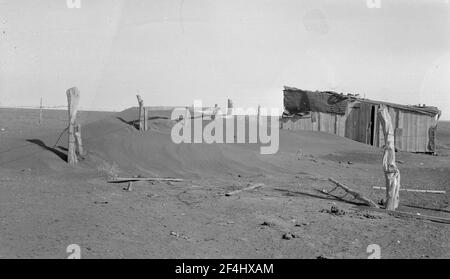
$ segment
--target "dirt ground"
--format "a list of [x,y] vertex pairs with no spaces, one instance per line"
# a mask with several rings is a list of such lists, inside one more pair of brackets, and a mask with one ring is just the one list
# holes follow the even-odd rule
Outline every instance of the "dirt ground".
[[[332,190],[334,186],[327,180],[331,176],[378,202],[385,197],[384,191],[376,190],[372,186],[385,186],[381,166],[382,150],[329,134],[303,131],[280,131],[280,151],[274,155],[259,155],[259,144],[173,144],[170,137],[172,123],[169,111],[151,111],[150,131],[138,132],[133,125],[137,115],[136,108],[115,114],[110,112],[81,112],[82,133],[88,156],[75,167],[69,167],[66,162],[67,134],[57,141],[67,122],[67,111],[44,111],[42,124],[38,125],[38,110],[0,109],[0,227],[0,258],[68,258],[67,245],[74,244],[81,246],[81,258],[368,258],[367,246],[371,244],[380,245],[382,258],[450,258],[450,225],[416,218],[396,217],[383,213],[360,208],[357,201],[346,195],[343,201],[320,193],[322,189]],[[432,194],[401,192],[399,210],[450,219],[450,122],[440,122],[438,130],[438,156],[397,152],[397,158],[403,188],[446,190],[447,194]],[[131,192],[125,191],[126,184],[107,184],[106,179],[117,175],[130,177],[138,175],[183,178],[184,182],[170,183],[143,182],[135,183]],[[227,192],[245,187],[255,183],[264,183],[264,187],[231,196],[224,196]],[[334,195],[344,196],[338,189]]]

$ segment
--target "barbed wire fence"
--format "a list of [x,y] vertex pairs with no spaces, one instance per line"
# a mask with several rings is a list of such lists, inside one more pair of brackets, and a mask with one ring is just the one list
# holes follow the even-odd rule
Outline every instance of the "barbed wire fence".
[[[63,123],[67,123],[68,119],[68,115],[62,114],[59,112],[62,110],[67,110],[68,107],[67,104],[63,105],[59,105],[43,106],[41,100],[41,105],[35,106],[30,105],[28,106],[12,106],[0,105],[0,109],[12,110],[17,109],[22,109],[27,110],[27,115],[28,121],[40,125],[46,125],[46,120],[51,120],[53,124],[55,121]],[[91,110],[80,108],[78,111],[78,116],[82,118],[81,122],[85,122],[82,120],[87,120],[91,114],[96,113],[109,112],[113,113],[118,111],[111,109],[101,109]],[[2,128],[2,119],[0,119],[0,128]]]

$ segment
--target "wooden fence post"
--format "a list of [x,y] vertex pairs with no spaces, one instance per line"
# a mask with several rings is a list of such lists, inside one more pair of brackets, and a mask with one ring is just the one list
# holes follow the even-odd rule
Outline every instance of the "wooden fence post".
[[396,165],[395,160],[395,145],[394,130],[391,118],[387,108],[385,105],[380,105],[378,112],[378,116],[383,130],[385,142],[383,160],[383,170],[385,174],[386,186],[386,201],[385,208],[388,210],[394,210],[398,208],[399,202],[400,178],[400,172]]
[[228,106],[227,115],[232,115],[233,107],[233,103],[231,99],[228,99]]
[[86,155],[84,151],[82,143],[81,130],[81,125],[78,123],[76,123],[75,128],[75,136],[76,154],[79,155],[82,159]]
[[66,91],[68,103],[69,124],[68,131],[69,135],[68,144],[68,162],[70,165],[74,165],[78,162],[75,149],[76,147],[75,127],[77,111],[78,111],[78,107],[80,95],[79,91],[76,87],[72,87]]
[[139,124],[138,122],[139,131],[144,131],[144,106],[143,101],[140,95],[137,95],[137,98],[139,106],[138,111],[139,109],[139,119],[138,117]]
[[148,129],[148,107],[144,107],[143,112],[144,117],[143,122],[144,128],[143,126],[143,131],[147,131]]

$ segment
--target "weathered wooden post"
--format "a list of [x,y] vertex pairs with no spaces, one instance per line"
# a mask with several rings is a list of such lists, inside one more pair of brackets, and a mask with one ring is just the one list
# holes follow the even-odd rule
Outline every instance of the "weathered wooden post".
[[399,205],[400,176],[400,172],[396,165],[395,160],[394,130],[391,118],[387,108],[385,105],[380,105],[378,112],[378,116],[383,129],[384,136],[385,142],[383,160],[383,170],[385,174],[386,186],[386,201],[385,208],[388,210],[395,210]]
[[228,99],[228,106],[227,115],[232,115],[233,109],[233,103],[231,99]]
[[148,107],[144,107],[143,110],[143,131],[147,131],[148,129]]
[[76,116],[77,114],[80,95],[79,91],[76,87],[72,87],[66,91],[68,103],[69,124],[68,131],[69,135],[68,144],[68,162],[70,165],[74,165],[78,162],[76,152],[76,141],[75,132]]
[[138,111],[139,109],[139,124],[138,124],[140,132],[141,131],[145,131],[144,126],[144,120],[145,118],[144,113],[145,115],[144,108],[144,104],[142,99],[139,94],[138,96],[137,94],[137,98],[139,106]]
[[78,123],[76,123],[75,128],[75,139],[76,151],[75,153],[82,158],[86,155],[84,151],[82,143],[81,130],[81,125]]

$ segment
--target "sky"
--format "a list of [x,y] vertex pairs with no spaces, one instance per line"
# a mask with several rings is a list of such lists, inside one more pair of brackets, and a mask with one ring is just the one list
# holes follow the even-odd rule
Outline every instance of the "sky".
[[58,106],[67,104],[65,90],[76,85],[81,91],[80,108],[94,110],[121,110],[137,105],[136,94],[141,94],[146,106],[188,106],[198,99],[208,106],[216,104],[225,108],[228,97],[233,100],[235,107],[255,107],[259,104],[265,107],[283,109],[283,85],[312,90],[328,90],[357,94],[367,98],[405,104],[422,104],[438,106],[443,112],[441,119],[450,120],[450,29],[449,4],[447,0],[313,0],[309,1],[291,0],[80,0],[80,8],[69,8],[66,0],[0,0],[0,106],[38,106],[42,96],[45,106]]

